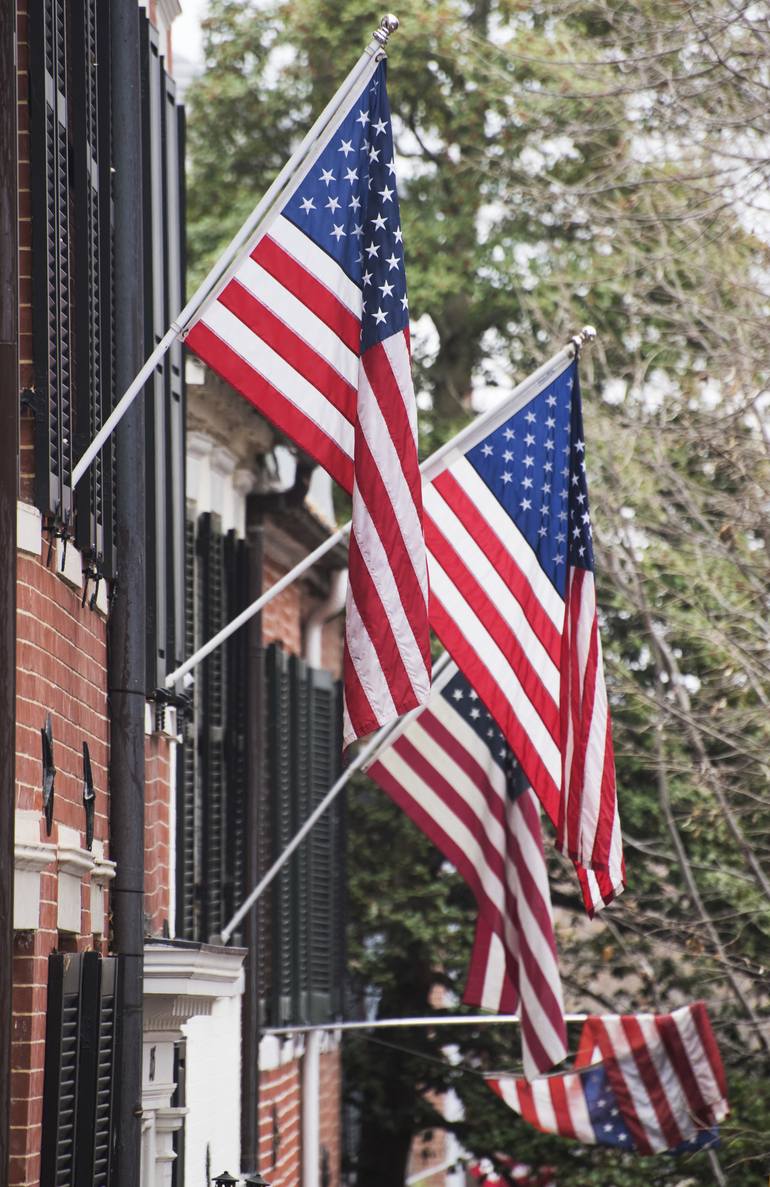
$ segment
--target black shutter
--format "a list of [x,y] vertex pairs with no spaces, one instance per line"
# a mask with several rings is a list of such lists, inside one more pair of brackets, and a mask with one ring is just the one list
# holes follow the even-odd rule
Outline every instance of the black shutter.
[[79,954],[54,953],[49,958],[48,996],[41,1152],[41,1187],[108,1187],[111,1157],[113,1104],[117,1058],[115,1036],[117,972],[117,958],[102,958],[95,951]]
[[[248,656],[243,632],[236,632],[226,643],[227,678],[225,716],[225,867],[223,877],[225,922],[230,919],[244,898],[245,833],[246,829],[247,665]],[[231,530],[224,539],[224,549],[226,622],[232,621],[245,607],[247,589],[246,544]]]
[[[340,806],[338,798],[321,817],[311,831],[307,840],[309,875],[309,908],[307,926],[307,939],[309,974],[309,1019],[314,1022],[329,1021],[337,1007],[333,998],[337,984],[339,908],[335,875],[341,861],[340,844]],[[306,816],[319,804],[340,774],[340,753],[336,689],[330,673],[310,668],[308,672],[310,715],[308,746],[309,768],[309,800]]]
[[[290,839],[297,833],[311,811],[310,696],[308,668],[304,662],[293,656],[289,659],[290,693],[291,772],[290,776],[291,816]],[[308,940],[312,890],[309,874],[309,852],[310,840],[305,839],[290,859],[292,910],[291,956],[292,960],[292,1021],[308,1020],[310,979]],[[311,831],[311,837],[319,825]]]
[[[167,603],[167,644],[170,670],[180,665],[184,657],[184,623],[185,537],[184,533],[186,485],[185,462],[185,398],[183,346],[178,338],[169,349],[165,367],[166,383],[165,399],[167,444],[166,489],[165,505],[167,520],[165,579],[170,591]],[[184,284],[184,173],[183,110],[177,107],[175,81],[161,68],[160,74],[163,115],[164,242],[166,251],[166,304],[164,334],[183,306]]]
[[[73,256],[75,413],[77,453],[80,458],[112,407],[112,274],[109,63],[109,6],[94,0],[76,0],[71,6],[71,125],[74,226],[76,249]],[[111,534],[113,478],[113,444],[111,440],[93,461],[77,488],[77,544],[101,573],[112,560]]]
[[66,9],[64,0],[31,0],[29,8],[33,311],[33,343],[36,402],[36,498],[41,511],[53,514],[61,521],[69,521],[72,510],[71,472],[73,468],[71,278],[72,237],[69,196],[68,67]]
[[[286,655],[276,644],[271,644],[266,653],[266,673],[267,693],[266,700],[268,764],[268,777],[271,801],[271,839],[273,860],[284,850],[292,835],[291,771],[290,691],[288,661]],[[271,900],[271,1021],[276,1024],[292,1021],[294,929],[293,925],[292,872],[290,860],[273,880]]]
[[117,958],[101,959],[99,1036],[98,1043],[96,1098],[94,1129],[93,1187],[109,1187],[112,1159],[114,1102],[119,1069],[116,1057],[117,1051],[119,967]]
[[[224,748],[225,684],[226,650],[218,646],[201,665],[201,774],[203,826],[202,831],[203,932],[206,939],[222,930],[224,923],[223,879],[225,856],[224,844],[225,776]],[[202,596],[201,615],[202,637],[208,640],[225,624],[223,542],[219,517],[208,513],[200,517],[198,543]]]
[[[200,939],[198,883],[200,845],[199,828],[200,804],[196,712],[199,683],[197,680],[188,692],[190,703],[183,713],[182,720],[183,745],[177,750],[176,884],[176,934],[185,939]],[[199,599],[198,574],[195,538],[195,519],[187,518],[186,526],[185,628],[186,632],[185,659],[193,654],[200,640],[197,607]]]
[[[177,342],[156,368],[145,389],[147,560],[147,643],[148,691],[163,687],[166,674],[182,661],[184,645],[184,502],[185,496],[183,351]],[[147,180],[147,200],[145,204],[144,252],[146,351],[148,356],[158,344],[181,308],[183,257],[181,131],[183,125],[176,104],[174,83],[164,71],[157,32],[142,15],[144,174]]]
[[[274,881],[269,936],[260,931],[260,966],[269,964],[271,975],[271,1023],[326,1022],[341,1014],[344,959],[345,892],[344,887],[344,800],[339,797],[317,822]],[[266,738],[271,806],[271,861],[277,858],[326,794],[340,773],[340,722],[338,689],[329,672],[312,669],[296,657],[289,658],[273,643],[266,652]]]

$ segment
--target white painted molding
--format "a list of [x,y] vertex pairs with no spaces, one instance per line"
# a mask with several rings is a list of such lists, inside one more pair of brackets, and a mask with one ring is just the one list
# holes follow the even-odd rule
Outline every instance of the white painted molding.
[[37,507],[20,500],[17,503],[17,548],[21,551],[40,556],[42,544],[42,516]]
[[210,945],[171,942],[146,944],[144,950],[144,1021],[145,1043],[150,1035],[157,1035],[159,1041],[171,1035],[181,1037],[181,1026],[193,1016],[210,1015],[213,1003],[220,998],[235,997],[243,992],[244,978],[242,965],[246,955],[246,949],[233,949]]
[[80,831],[59,825],[59,843],[57,847],[58,884],[57,905],[57,926],[59,930],[76,934],[81,932],[82,900],[81,887],[83,879],[90,874],[95,864],[95,859],[91,853],[80,846]]
[[144,952],[144,995],[186,995],[212,1001],[218,998],[236,996],[243,991],[243,963],[246,953],[244,949],[205,945],[176,943],[155,943],[146,945]]
[[14,869],[14,914],[13,925],[15,930],[35,930],[39,927],[40,894],[40,877],[42,872],[56,860],[56,845],[40,841],[40,813],[32,810],[17,810],[15,814]]
[[[55,552],[55,570],[58,576],[67,584],[74,588],[82,591],[83,581],[83,570],[82,555],[72,542],[68,540],[65,553],[64,541],[57,537]],[[62,570],[62,557],[64,557],[64,567]]]

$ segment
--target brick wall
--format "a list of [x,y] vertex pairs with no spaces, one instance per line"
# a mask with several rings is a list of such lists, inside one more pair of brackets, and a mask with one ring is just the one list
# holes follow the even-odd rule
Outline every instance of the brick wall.
[[276,1068],[261,1073],[259,1091],[259,1164],[261,1172],[273,1187],[298,1187],[301,1177],[301,1064],[297,1058]]
[[[96,793],[94,835],[108,857],[108,795],[109,727],[106,691],[106,623],[100,615],[80,605],[80,594],[45,564],[47,541],[43,542],[41,557],[19,554],[17,569],[17,809],[40,813],[40,840],[57,844],[62,826],[78,832],[81,846],[85,846],[85,816],[82,800],[83,778],[82,742],[88,742]],[[59,877],[55,860],[40,875],[41,896],[38,931],[16,931],[13,957],[14,965],[10,1187],[39,1182],[47,972],[47,957],[52,950],[81,951],[94,946],[104,951],[104,939],[93,935],[89,880],[81,881],[80,925],[77,931],[58,930]],[[46,833],[42,810],[41,728],[51,713],[55,764],[54,819],[50,837]]]
[[[262,617],[262,630],[265,645],[276,642],[295,655],[302,655],[301,612],[301,585],[296,581],[263,608]],[[263,588],[267,590],[286,574],[288,569],[278,566],[272,559],[265,557],[263,569]]]
[[320,1142],[322,1154],[325,1147],[328,1154],[330,1176],[329,1187],[339,1187],[340,1180],[341,1146],[341,1052],[339,1048],[322,1054],[320,1058]]
[[168,737],[160,734],[153,734],[146,739],[145,752],[145,868],[144,872],[145,892],[145,928],[147,933],[156,936],[164,935],[164,923],[170,923],[170,860],[173,841],[170,831],[170,748],[173,744]]
[[[301,1087],[302,1057],[290,1059],[278,1067],[261,1073],[259,1092],[259,1169],[273,1187],[298,1187],[302,1176],[302,1092]],[[319,1071],[320,1123],[320,1144],[322,1153],[325,1146],[328,1155],[329,1187],[340,1187],[341,1132],[340,1111],[341,1076],[341,1053],[338,1047],[321,1054]]]

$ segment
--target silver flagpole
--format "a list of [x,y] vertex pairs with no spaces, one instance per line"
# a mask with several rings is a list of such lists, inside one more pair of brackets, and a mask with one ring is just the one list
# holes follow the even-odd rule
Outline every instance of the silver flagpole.
[[306,158],[312,164],[312,152],[354,88],[362,85],[367,72],[372,72],[384,51],[391,33],[398,29],[398,19],[388,13],[382,19],[369,44],[346,78],[226,249],[222,253],[196,291],[167,331],[73,469],[71,485],[75,488],[93,460],[124,415],[174,341],[185,331],[189,323],[219,282],[226,278],[227,271],[240,265],[243,252],[251,247],[251,240],[270,217],[288,185]]
[[[400,733],[425,707],[420,705],[402,717],[382,727],[361,749],[297,832],[261,880],[240,906],[221,933],[221,943],[226,944],[236,927],[261,896],[281,869],[356,771],[360,770],[395,733]],[[434,679],[450,661],[449,653],[444,653],[434,667]]]
[[[475,441],[480,440],[517,411],[553,376],[578,353],[581,347],[595,338],[596,332],[590,325],[575,335],[566,346],[514,388],[502,403],[481,414],[420,465],[423,481],[430,481],[451,453],[471,448]],[[170,688],[272,600],[347,536],[352,526],[349,522],[327,539],[200,648],[181,665],[165,678],[165,687]]]
[[[351,1031],[375,1029],[393,1029],[416,1026],[435,1027],[448,1026],[508,1024],[520,1024],[519,1015],[503,1014],[487,1014],[483,1015],[427,1016],[408,1018],[343,1021],[323,1024],[312,1024],[261,1028],[261,1035],[285,1036],[320,1031]],[[581,1013],[563,1015],[564,1022],[571,1023],[585,1022],[590,1015]]]

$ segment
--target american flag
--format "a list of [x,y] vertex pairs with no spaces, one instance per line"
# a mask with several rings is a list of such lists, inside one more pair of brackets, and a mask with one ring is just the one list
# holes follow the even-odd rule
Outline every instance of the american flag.
[[609,1015],[589,1018],[583,1027],[575,1070],[530,1082],[512,1077],[489,1077],[488,1084],[507,1104],[538,1129],[592,1144],[608,1145],[644,1155],[667,1151],[679,1153],[715,1144],[719,1138],[714,1127],[728,1115],[724,1070],[704,1003],[697,1002],[665,1015]]
[[537,803],[498,728],[473,689],[452,663],[436,677],[429,705],[400,727],[400,732],[374,757],[367,771],[436,845],[469,885],[478,906],[477,934],[464,1001],[496,1010],[520,1010],[525,1075],[534,1076],[557,1063],[567,1055],[561,986]]
[[236,270],[207,302],[185,338],[188,346],[330,472],[353,497],[345,655],[345,743],[384,724],[428,699],[430,683],[427,571],[422,526],[422,495],[418,468],[416,413],[410,366],[408,304],[384,60],[376,65],[365,86],[336,120],[283,206],[260,232]]
[[425,526],[431,590],[430,623],[493,714],[558,832],[560,846],[576,863],[586,905],[591,913],[623,890],[624,872],[611,732],[596,612],[593,553],[585,469],[585,452],[577,368],[575,360],[512,415],[502,413],[495,426],[462,454],[454,453],[425,487]]

